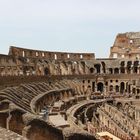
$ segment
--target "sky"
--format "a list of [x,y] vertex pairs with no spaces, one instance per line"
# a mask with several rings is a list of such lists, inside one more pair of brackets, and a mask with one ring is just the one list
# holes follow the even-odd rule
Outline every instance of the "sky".
[[116,36],[118,33],[131,32],[136,32],[140,31],[140,0],[0,0],[0,54],[8,54],[9,46],[15,46],[19,47],[32,49],[36,50],[55,51],[64,51],[84,53],[88,52],[91,53],[95,53],[96,58],[104,58],[109,56],[110,48],[113,44]]

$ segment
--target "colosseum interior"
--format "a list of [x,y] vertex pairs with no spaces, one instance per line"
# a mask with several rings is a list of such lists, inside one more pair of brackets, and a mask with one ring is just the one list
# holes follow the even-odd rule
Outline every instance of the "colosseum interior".
[[131,32],[127,33],[118,34],[113,45],[110,50],[110,54],[109,58],[96,58],[94,53],[80,53],[58,52],[54,52],[35,50],[10,46],[9,53],[8,55],[0,54],[0,133],[0,139],[5,140],[84,140],[140,140],[140,32]]

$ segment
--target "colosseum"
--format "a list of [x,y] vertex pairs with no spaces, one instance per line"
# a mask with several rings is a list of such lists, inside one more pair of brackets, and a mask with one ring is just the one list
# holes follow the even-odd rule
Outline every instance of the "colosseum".
[[12,46],[10,46],[8,55],[0,54],[0,133],[0,140],[140,140],[140,32],[128,32],[126,33],[122,33],[117,35],[113,45],[110,50],[110,54],[108,58],[96,58],[94,53],[82,53],[60,52],[54,52],[34,50]]

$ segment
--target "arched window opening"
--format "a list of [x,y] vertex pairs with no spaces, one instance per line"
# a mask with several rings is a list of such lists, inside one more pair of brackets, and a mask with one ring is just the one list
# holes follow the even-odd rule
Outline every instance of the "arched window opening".
[[138,72],[138,69],[139,61],[134,61],[134,65],[133,72],[136,73]]
[[132,61],[128,61],[127,64],[127,66],[131,67],[132,63]]
[[121,109],[122,107],[122,103],[118,102],[116,106],[117,106],[118,109]]
[[131,67],[127,67],[127,73],[130,74],[131,72]]
[[121,67],[120,70],[121,73],[125,73],[125,68],[123,67]]
[[94,73],[94,68],[90,68],[90,73]]
[[119,74],[119,68],[115,68],[114,70],[114,74]]
[[124,82],[121,82],[120,85],[120,93],[124,93],[125,87],[125,86]]
[[97,73],[100,73],[100,64],[95,64],[94,66],[95,68]]
[[132,61],[128,61],[127,64],[127,73],[130,74],[131,72]]
[[139,61],[134,61],[134,67],[137,67],[139,65]]
[[119,92],[119,86],[117,84],[115,88],[116,92]]
[[104,87],[102,82],[99,82],[97,85],[97,91],[103,92],[103,87]]
[[133,95],[134,94],[136,94],[136,89],[134,87],[132,90]]
[[51,74],[50,73],[49,68],[46,67],[44,70],[44,74],[47,75]]
[[110,85],[109,90],[112,91],[113,91],[113,85]]
[[138,72],[138,67],[134,67],[133,72],[136,73]]
[[113,74],[113,69],[111,68],[109,68],[109,74]]
[[125,61],[121,61],[120,65],[122,66],[120,67],[124,67],[125,65]]

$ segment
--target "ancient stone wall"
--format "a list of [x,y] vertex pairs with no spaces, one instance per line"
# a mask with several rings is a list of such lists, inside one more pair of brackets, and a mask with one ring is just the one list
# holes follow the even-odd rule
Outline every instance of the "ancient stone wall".
[[133,32],[128,33],[118,34],[113,45],[110,50],[110,58],[122,58],[135,59],[139,59],[140,57],[140,34],[136,32],[137,33]]
[[43,58],[53,60],[90,60],[95,59],[95,57],[94,53],[73,53],[65,52],[67,53],[63,52],[52,52],[44,51],[34,50],[22,48],[18,48],[18,47],[11,46],[9,51],[9,55],[13,55],[13,56],[17,57],[21,56],[19,57],[35,58]]

